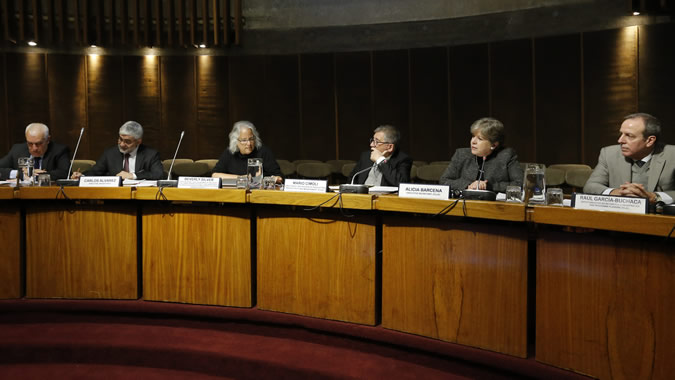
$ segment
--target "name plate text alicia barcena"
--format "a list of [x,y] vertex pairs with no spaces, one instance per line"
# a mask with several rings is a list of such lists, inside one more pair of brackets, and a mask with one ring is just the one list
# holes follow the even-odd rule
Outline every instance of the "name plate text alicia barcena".
[[449,199],[449,186],[444,185],[420,184],[401,183],[398,190],[399,197],[428,199],[445,200]]

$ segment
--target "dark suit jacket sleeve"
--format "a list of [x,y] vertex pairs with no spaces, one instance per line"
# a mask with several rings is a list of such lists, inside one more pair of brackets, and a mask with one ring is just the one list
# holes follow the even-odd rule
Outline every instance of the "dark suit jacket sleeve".
[[[506,171],[508,174],[506,179],[499,173],[503,170],[501,165],[494,166],[495,173],[486,173],[486,178],[488,178],[488,189],[498,192],[505,192],[507,186],[513,185],[516,186],[522,186],[523,182],[523,172],[518,161],[516,152],[509,148],[507,148],[497,154],[503,155],[506,162]],[[500,179],[491,182],[489,178],[493,178]],[[495,163],[501,162],[501,159]]]
[[[138,151],[136,160],[141,160],[140,170],[135,171],[136,179],[158,180],[163,178],[163,168],[158,151],[142,146],[143,149]],[[135,167],[139,167],[138,162],[137,162]]]
[[45,163],[47,166],[47,170],[52,180],[66,178],[70,167],[70,155],[68,147],[60,144],[50,143],[50,147],[45,156]]
[[410,175],[412,164],[412,159],[403,152],[398,151],[386,161],[380,164],[379,168],[383,176],[381,184],[384,186],[398,186],[402,183],[410,182]]
[[[353,169],[348,179],[350,182],[356,173],[367,168],[369,168],[374,164],[370,160],[370,151],[366,151],[361,154],[359,159]],[[368,173],[367,171],[360,174],[354,179],[354,183],[359,184],[363,184],[367,178]]]
[[264,176],[282,176],[281,170],[276,160],[274,155],[270,149],[265,146],[261,147],[261,157],[263,160],[263,168]]
[[[93,167],[86,171],[81,174],[88,176],[99,176],[114,175],[118,173],[109,174],[110,162],[109,156],[111,151],[110,152],[110,148],[104,152]],[[77,170],[77,168],[73,168],[73,172]]]
[[439,183],[443,185],[449,185],[451,189],[455,189],[462,190],[467,188],[473,181],[462,176],[462,173],[467,156],[459,149],[454,152],[449,165],[441,176]]
[[[9,175],[12,170],[16,170],[18,166],[17,160],[20,155],[21,146],[26,144],[14,144],[8,153],[8,154],[1,158],[0,159],[0,179],[8,179]],[[27,145],[26,147],[26,153],[27,151]]]

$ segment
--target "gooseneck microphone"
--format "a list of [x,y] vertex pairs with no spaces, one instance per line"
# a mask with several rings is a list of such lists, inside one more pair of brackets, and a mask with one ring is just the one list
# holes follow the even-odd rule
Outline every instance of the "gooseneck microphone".
[[368,194],[368,186],[364,184],[354,184],[355,177],[360,174],[367,171],[371,170],[373,168],[379,166],[375,162],[373,165],[364,169],[357,171],[352,177],[350,184],[346,184],[340,185],[339,189],[340,193],[351,193]]
[[56,184],[60,186],[74,186],[79,183],[79,179],[71,179],[70,177],[72,173],[72,167],[83,135],[85,127],[83,127],[80,132],[76,146],[72,157],[66,179],[60,179],[56,180]]
[[171,178],[171,174],[177,155],[178,152],[184,136],[184,131],[182,131],[170,166],[168,173],[167,179],[165,180],[160,180],[157,182],[157,186],[160,187],[177,187],[177,180],[172,180]]

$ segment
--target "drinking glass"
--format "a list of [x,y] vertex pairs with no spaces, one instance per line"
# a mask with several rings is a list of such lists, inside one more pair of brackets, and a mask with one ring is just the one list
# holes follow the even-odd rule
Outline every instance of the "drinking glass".
[[273,176],[267,176],[263,178],[263,188],[266,189],[270,190],[274,190],[276,185],[276,178]]
[[51,179],[50,174],[44,173],[40,173],[42,174],[38,174],[37,179],[37,185],[40,186],[50,186],[51,184]]
[[507,186],[506,191],[506,201],[509,202],[515,202],[519,203],[523,201],[521,199],[522,197],[522,191],[520,186]]
[[524,195],[522,200],[526,203],[535,204],[544,204],[546,200],[545,195],[546,186],[545,185],[545,165],[534,163],[527,163],[524,174],[523,191]]
[[241,189],[248,189],[249,182],[248,180],[248,176],[244,175],[240,176],[238,176],[236,180],[236,188]]
[[550,206],[563,206],[563,192],[561,188],[548,188],[546,191],[546,204]]
[[33,183],[34,161],[32,157],[18,157],[18,163],[17,184],[22,182],[25,184],[32,185]]
[[263,182],[263,166],[262,159],[258,158],[248,158],[247,174],[249,178],[249,189],[258,189],[262,188]]

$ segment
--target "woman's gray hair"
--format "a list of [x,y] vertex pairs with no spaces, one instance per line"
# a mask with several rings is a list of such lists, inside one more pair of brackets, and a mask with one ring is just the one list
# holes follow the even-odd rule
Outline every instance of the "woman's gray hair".
[[478,120],[473,123],[470,128],[470,132],[474,135],[477,133],[479,133],[491,143],[498,143],[501,145],[503,145],[505,138],[505,134],[504,127],[503,123],[496,119],[488,117],[486,117]]
[[132,121],[127,121],[120,127],[119,132],[120,135],[127,135],[131,136],[135,139],[141,139],[143,136],[143,128],[138,122]]
[[256,128],[251,122],[242,120],[234,123],[233,128],[229,135],[229,145],[228,150],[233,154],[239,150],[237,146],[238,139],[241,132],[244,127],[250,129],[255,138],[255,145],[256,149],[260,149],[262,146],[262,141]]

